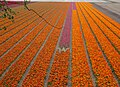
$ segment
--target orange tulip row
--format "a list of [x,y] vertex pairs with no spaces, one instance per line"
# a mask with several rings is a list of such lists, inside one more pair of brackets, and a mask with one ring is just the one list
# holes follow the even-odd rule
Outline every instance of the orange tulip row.
[[[30,70],[30,71],[27,76],[23,82],[23,86],[22,84],[23,87],[30,86],[35,86],[42,87],[44,84],[44,79],[46,75],[47,69],[49,65],[50,60],[55,49],[58,39],[61,29],[54,29],[46,43],[43,49],[42,49],[37,57],[37,58]],[[61,26],[62,25],[64,20],[64,17],[65,13],[60,20],[58,22],[57,26]],[[67,9],[65,7],[63,12]]]
[[[16,15],[14,19],[15,23],[13,23],[9,20],[6,22],[2,24],[0,24],[0,27],[5,26],[8,28],[8,27],[13,26],[13,27],[18,26],[20,25],[17,23],[21,22],[22,24],[21,20],[23,20],[25,24],[26,19],[25,21],[25,18],[29,17],[33,17],[34,14],[35,16],[39,17],[32,12],[27,11],[22,14],[16,14],[20,17],[16,17]],[[50,9],[52,8],[47,9],[49,8],[46,8],[42,9],[44,8],[40,9],[39,8],[35,9],[35,10],[41,14],[42,13]],[[36,7],[37,7],[37,6],[36,5]],[[40,11],[41,12],[39,12],[39,11]],[[24,13],[25,13],[25,14],[24,15]],[[7,29],[7,30],[8,30],[9,29]]]
[[82,37],[82,33],[80,31],[80,27],[81,25],[79,23],[77,14],[76,9],[74,12],[73,10],[72,19],[72,86],[75,87],[79,87],[77,86],[82,87],[90,87],[88,86],[92,87],[93,86],[91,77],[90,76],[90,72],[89,67],[87,63],[87,60],[84,48]]
[[[14,25],[14,27],[19,24],[16,23],[22,22],[20,21],[25,20],[25,18],[29,17],[27,16],[32,16],[33,14],[34,13],[29,14],[28,12],[26,15],[25,13],[22,17],[22,14],[18,19],[17,17],[14,21],[16,22],[14,23],[10,20],[7,21],[9,22],[2,23],[1,22],[0,27],[4,27],[4,26],[8,27]],[[16,25],[15,26],[15,24],[16,24]]]
[[[23,16],[21,15],[20,19],[18,18],[14,20],[15,22],[11,24],[11,20],[10,22],[3,24],[5,25],[2,25],[7,27],[6,32],[5,30],[1,30],[0,32],[0,36],[1,34],[3,36],[5,33],[10,32],[12,32],[10,31],[15,29],[15,31],[17,26],[17,28],[22,26],[19,26],[24,24],[25,27],[26,22],[27,22],[31,19],[36,18],[34,17],[38,18],[38,17],[35,13],[31,12],[29,12],[26,16],[26,14]],[[34,10],[37,11],[39,13],[41,14],[39,15],[42,15],[44,11],[46,14],[46,11],[51,9],[52,8],[53,10],[52,6],[51,8],[47,9],[49,8],[40,9],[38,8]],[[37,5],[36,7],[38,7]]]
[[[97,41],[95,37],[96,34],[99,35],[97,34],[101,35],[102,34],[98,33],[99,29],[98,30],[94,23],[91,19],[86,13],[81,3],[78,3],[77,6],[79,17],[81,22],[82,30],[83,30],[86,41],[86,44],[88,52],[90,59],[90,61],[92,65],[92,69],[94,73],[95,79],[96,77],[96,85],[101,86],[99,87],[103,86],[104,87],[110,85],[108,86],[113,86],[117,87],[118,86],[116,81],[113,75],[111,70],[106,61],[104,58],[104,57],[101,50],[98,45]],[[94,32],[95,34],[95,36],[91,30],[96,30],[96,33]],[[91,29],[88,25],[89,22],[89,24],[91,27]],[[100,37],[105,37],[103,36],[98,36]],[[107,40],[103,40],[104,42]],[[108,50],[111,48],[107,49]]]
[[[36,26],[32,32],[31,32],[23,39],[14,47],[6,54],[1,58],[0,65],[1,65],[0,70],[0,74],[4,72],[4,70],[8,67],[10,63],[14,61],[21,53],[31,42],[32,41],[35,39],[37,34],[41,31],[44,26],[45,26],[46,22],[43,22],[41,23],[37,26]],[[48,20],[50,20],[54,13],[55,13],[54,11],[52,15],[51,13],[47,19]]]
[[48,87],[54,86],[52,87],[55,87],[62,86],[60,87],[65,86],[67,86],[68,82],[68,63],[70,52],[68,49],[66,52],[62,52],[60,53],[57,51],[55,56],[53,64],[51,70],[50,75],[48,81],[48,85],[47,83]]
[[[93,87],[96,83],[96,85],[101,87],[105,87],[109,86],[118,87],[118,79],[120,79],[120,56],[111,43],[113,43],[115,47],[119,50],[120,49],[119,42],[120,44],[118,37],[115,35],[119,35],[119,27],[120,25],[102,13],[95,9],[90,9],[93,8],[91,3],[76,3],[76,7],[77,9],[72,11],[72,81],[72,87]],[[0,34],[6,33],[5,35],[1,36],[0,41],[1,45],[0,46],[0,56],[3,55],[0,60],[0,73],[3,77],[0,82],[0,86],[3,87],[9,86],[16,87],[21,80],[22,82],[22,87],[27,87],[31,86],[42,87],[44,83],[49,65],[54,52],[55,52],[56,46],[61,30],[62,29],[53,28],[48,24],[45,28],[46,22],[44,21],[42,22],[32,30],[32,26],[33,27],[39,23],[41,19],[34,21],[38,17],[36,16],[23,24],[13,30],[12,29],[14,26],[8,29],[8,31],[0,32]],[[54,60],[48,81],[48,87],[68,86],[68,62],[70,53],[70,49],[65,52],[56,52]],[[49,6],[45,8],[45,12],[47,12],[44,16],[47,20],[51,20],[50,23],[53,24],[57,23],[56,27],[62,27],[69,5],[68,3],[56,3],[58,4],[52,3],[46,3],[40,5],[44,8],[47,4],[52,6],[57,8],[53,10],[52,11],[52,7],[48,13],[47,11]],[[39,11],[38,7],[39,7],[40,3],[35,3],[35,10]],[[22,28],[26,26],[26,25],[30,25],[29,26],[21,31]],[[101,19],[104,23],[100,22]],[[109,28],[105,27],[109,25]],[[109,19],[105,19],[105,17],[108,18]],[[111,29],[112,31],[108,30]]]
[[[21,6],[17,8],[15,9],[16,8],[11,8],[15,11],[16,15],[14,15],[15,18],[19,18],[21,14],[23,15],[28,12],[28,10],[27,12],[24,8],[23,10],[23,6]],[[0,25],[5,22],[9,22],[11,21],[7,18],[3,19],[5,18],[0,18]],[[18,13],[18,11],[19,11],[19,12]]]
[[[20,6],[18,7],[11,8],[15,11],[16,15],[15,16],[14,15],[15,19],[20,17],[23,16],[24,16],[29,13],[29,11],[23,8],[26,8],[24,6]],[[29,7],[33,9],[39,9],[38,4],[38,3],[31,3],[27,5],[29,6]],[[46,7],[44,3],[40,4],[39,2],[39,7],[40,5],[42,8],[42,9],[47,7],[48,9],[47,5]],[[11,20],[8,19],[1,19],[0,22],[1,25],[2,21],[7,22]],[[46,4],[48,4],[47,2]],[[49,4],[50,6],[50,3]],[[51,7],[52,7],[52,6],[51,5]]]
[[[95,20],[98,26],[101,28],[101,29],[104,32],[104,35],[106,35],[108,39],[110,39],[112,43],[114,44],[115,47],[119,50],[119,54],[120,54],[120,45],[119,44],[120,44],[120,40],[119,39],[120,38],[120,30],[111,24],[111,23],[106,20],[98,14],[93,9],[90,9],[90,7],[88,9],[87,4],[86,5],[85,4],[83,4],[84,7],[89,13],[92,14],[92,18],[93,18],[93,20]],[[102,20],[106,25],[109,26],[109,28],[107,27],[101,21]],[[91,11],[93,11],[93,13]],[[99,20],[98,18],[100,18]],[[96,14],[94,15],[94,14]],[[98,16],[96,17],[96,16]],[[99,17],[97,18],[97,17]],[[115,32],[113,33],[113,32]],[[114,34],[114,33],[116,33]],[[119,36],[117,37],[117,36]],[[95,15],[96,15],[96,16]],[[120,27],[119,28],[120,28]],[[119,37],[119,38],[118,37]]]
[[[15,45],[13,44],[15,44],[21,39],[34,28],[35,25],[39,23],[39,21],[42,21],[40,19],[33,21],[32,19],[30,20],[31,24],[30,24],[22,31],[12,37],[8,38],[7,37],[7,41],[6,39],[5,42],[0,45],[0,50],[1,48],[0,52],[0,55],[4,54],[5,52],[13,46]],[[5,34],[5,36],[6,36],[6,35]]]
[[[8,39],[13,36],[15,35],[13,34],[16,34],[21,31],[23,30],[24,30],[24,27],[29,25],[32,21],[33,21],[38,17],[31,19],[25,23],[26,24],[21,25],[15,29],[11,30],[7,32],[6,33],[6,34],[1,36],[0,41],[1,45],[3,43]],[[9,29],[8,28],[8,30],[9,30]],[[22,30],[21,30],[21,29],[22,29]]]
[[[16,15],[14,15],[14,20],[16,21],[16,20],[18,20],[18,18],[21,18],[27,15],[27,14],[30,14],[30,12],[28,10],[24,9],[24,6],[21,6],[16,8],[12,8],[15,11]],[[42,3],[40,4],[40,3],[31,3],[31,4],[28,4],[29,7],[36,10],[41,10],[42,11],[44,9],[44,11],[47,10],[49,8],[46,5],[49,5],[50,7],[54,8],[55,5],[52,4],[51,6],[50,3]],[[0,28],[2,24],[7,23],[8,24],[8,22],[11,22],[11,24],[13,24],[9,19],[5,18],[5,19],[0,18]],[[39,8],[39,7],[41,7]],[[39,5],[38,4],[39,4]],[[40,8],[41,8],[41,9]]]
[[[48,28],[47,26],[44,31],[43,30],[42,34],[39,35],[31,45],[20,57],[18,61],[14,63],[14,64],[6,74],[3,79],[3,83],[6,79],[6,78],[11,79],[12,77],[15,78],[17,78],[18,82],[19,81],[22,75],[26,69],[29,65],[29,64],[32,60],[39,48],[40,46],[41,48],[41,46],[44,41],[45,37],[44,38],[40,36],[48,36],[47,35],[50,30],[49,26]],[[13,80],[15,79],[11,80],[11,84],[9,84],[8,80],[6,81],[9,85],[13,86],[11,85],[15,83],[15,80]],[[14,74],[17,73],[17,74],[15,77]],[[18,84],[13,85],[15,86]],[[43,34],[44,32],[44,35]]]
[[50,75],[48,82],[48,87],[52,87],[50,86],[55,87],[59,87],[57,86],[62,87],[66,87],[68,83],[68,63],[70,52],[68,49],[66,52],[61,52],[60,54],[57,50],[57,52],[54,59],[54,63],[53,63]]
[[[36,16],[32,18],[26,21],[26,22],[14,29],[10,30],[7,28],[8,31],[5,32],[4,35],[1,36],[0,40],[0,44],[4,43],[6,41],[10,38],[17,34],[19,34],[17,33],[23,31],[26,27],[39,18]],[[42,13],[42,12],[41,11],[41,13]],[[46,12],[45,11],[45,13],[46,13]],[[10,29],[11,29],[11,28],[10,27]]]
[[[119,80],[120,78],[120,70],[119,65],[120,67],[120,62],[118,61],[120,57],[119,53],[115,51],[113,47],[111,46],[113,45],[110,45],[109,41],[106,39],[99,29],[95,28],[93,28],[98,39],[98,40],[100,43],[104,51],[104,52],[108,58],[108,59],[113,67],[115,71],[115,72],[118,76]],[[114,39],[119,46],[120,42],[120,41],[115,39],[118,39],[114,37],[113,39]],[[91,17],[95,18],[93,14],[88,11],[91,16]],[[92,26],[96,27],[94,26],[98,27],[95,25],[90,25]],[[109,31],[108,34],[111,34]],[[98,20],[96,19],[95,19],[96,21]],[[90,23],[92,21],[91,19]],[[109,38],[112,39],[112,38],[113,37]],[[105,30],[104,31],[105,33]]]
[[[120,29],[120,24],[109,17],[95,8],[92,8],[94,11],[103,17],[107,20],[118,28]],[[85,3],[85,4],[89,5],[93,5],[90,3]]]
[[[6,26],[7,28],[6,30],[2,30],[0,31],[0,35],[3,36],[6,32],[10,32],[11,30],[15,30],[16,27],[20,26],[20,25],[25,24],[25,22],[27,22],[30,18],[34,18],[35,14],[32,13],[30,13],[31,14],[26,16],[26,18],[24,18],[21,20],[18,19],[18,21],[15,21],[14,23],[10,22],[3,25],[3,26]],[[30,16],[30,15],[32,15]],[[11,25],[10,25],[11,24]]]
[[[51,30],[51,26],[47,26],[42,32],[42,34],[39,34],[37,37],[30,46],[31,47],[28,47],[26,51],[20,56],[19,60],[15,62],[9,70],[2,79],[2,85],[4,85],[4,83],[8,84],[8,86],[13,86],[13,87],[15,86],[16,87],[18,82],[25,71],[34,57],[37,52],[42,45],[42,44],[44,41],[46,37],[50,31]],[[59,13],[57,13],[55,17],[52,18],[55,19],[51,21],[51,23],[55,23],[57,18],[58,18]],[[35,32],[34,32],[30,35],[32,36],[33,33],[33,35],[35,34],[36,36]],[[36,28],[38,29],[36,30],[39,30],[39,27],[43,27],[41,26],[40,26]],[[8,81],[11,80],[10,82]]]
[[[0,53],[0,55],[4,54],[6,51],[16,44],[22,39],[24,38],[27,33],[28,35],[30,31],[31,32],[34,28],[34,26],[36,26],[43,20],[39,18],[39,20],[36,16],[35,19],[30,19],[32,20],[28,21],[32,23],[27,25],[29,26],[26,27],[23,25],[25,27],[22,31],[17,33],[17,34],[12,37],[9,38],[5,37],[7,38],[6,42],[5,42],[1,45],[0,46],[0,50],[1,48]],[[48,13],[52,12],[51,13],[55,11],[50,11],[51,12],[49,12],[43,16],[45,17],[49,17]],[[5,34],[4,36],[6,36]],[[37,21],[37,19],[38,19],[38,20]],[[14,32],[13,31],[13,33],[14,33]],[[9,33],[8,32],[8,34],[9,34]],[[15,38],[16,38],[16,39],[15,40]]]
[[[118,52],[115,51],[117,50],[115,50],[107,39],[107,38],[104,37],[104,36],[97,26],[94,24],[94,28],[93,29],[93,30],[97,37],[99,42],[100,42],[101,45],[103,50],[111,64],[114,69],[114,70],[120,80],[120,66],[119,68],[120,65],[120,61],[119,63],[120,59],[120,56]],[[92,18],[93,16],[94,18],[94,15],[88,11]],[[91,22],[89,24],[93,24]],[[116,42],[116,43],[120,43],[118,42],[120,41]],[[92,26],[93,26],[93,25],[90,25]],[[90,20],[90,17],[89,18]]]

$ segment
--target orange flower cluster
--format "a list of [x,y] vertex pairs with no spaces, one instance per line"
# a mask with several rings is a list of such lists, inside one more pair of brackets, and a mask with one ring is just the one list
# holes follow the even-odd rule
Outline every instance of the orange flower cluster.
[[[20,10],[24,13],[20,16],[16,16],[17,20],[22,19],[18,23],[11,24],[8,28],[8,30],[4,31],[0,31],[0,35],[2,35],[0,38],[0,75],[4,77],[1,78],[0,85],[1,87],[5,87],[9,86],[16,87],[20,81],[22,86],[23,87],[31,87],[29,86],[43,87],[47,74],[48,74],[47,69],[49,69],[50,62],[52,57],[54,57],[52,68],[50,68],[50,75],[47,82],[48,87],[68,87],[68,77],[69,71],[68,73],[69,66],[68,62],[70,54],[70,50],[59,53],[57,50],[56,52],[58,39],[60,35],[61,29],[54,28],[46,23],[45,21],[41,21],[41,18],[37,19],[39,17],[34,14],[30,13],[34,15],[29,16],[23,20],[21,16],[29,13],[24,11],[26,10]],[[92,87],[96,85],[100,87],[118,87],[118,81],[120,78],[120,56],[118,51],[116,51],[115,47],[120,50],[119,40],[120,30],[120,24],[119,24],[96,9],[89,3],[76,3],[76,9],[72,11],[72,72],[71,76],[72,76],[71,82],[73,87]],[[42,9],[40,14],[45,13],[44,17],[48,21],[53,25],[57,23],[56,27],[61,27],[65,19],[66,14],[68,10],[70,3],[41,3],[34,3],[29,5],[31,7],[37,11],[40,11],[39,6]],[[0,23],[6,23],[10,24],[9,20],[0,20]],[[25,21],[27,21],[21,25],[19,24]],[[17,28],[13,29],[15,26],[19,26]],[[56,54],[54,56],[54,51]],[[51,6],[51,8],[48,7]]]
[[80,31],[80,25],[78,19],[77,12],[75,11],[77,10],[73,11],[72,16],[72,86],[75,87],[79,87],[77,86],[82,87],[86,87],[90,86],[91,87],[93,86],[91,76],[90,78],[90,73],[88,63],[87,65],[87,60],[84,48],[82,37],[82,33]]
[[[31,21],[36,19],[39,18],[37,15],[32,12],[32,14],[30,11],[28,15],[21,16],[20,19],[16,19],[14,23],[10,24],[12,22],[9,22],[3,25],[4,26],[8,27],[7,28],[7,30],[3,31],[5,30],[0,31],[1,38],[0,39],[0,43],[1,43],[7,39],[7,38],[11,37],[15,34],[23,30],[24,30],[24,28],[28,26],[31,22]],[[46,8],[43,9],[41,10],[42,9],[38,10],[40,9],[36,10],[39,14],[40,12],[40,15],[47,13],[48,10],[51,10],[51,8],[47,9],[49,8],[44,9]],[[52,9],[54,9],[53,7]]]
[[[31,41],[33,41],[37,34],[41,31],[44,26],[45,26],[46,22],[44,22],[40,23],[36,28],[35,26],[35,29],[31,32],[23,39],[12,49],[6,54],[3,56],[0,62],[0,67],[1,65],[0,70],[0,74],[2,74],[4,70],[8,67],[10,63],[14,61],[17,57],[19,55],[20,55],[21,52],[29,45]],[[54,11],[52,15],[51,13],[47,19],[48,20],[50,20],[54,13]]]
[[[7,19],[8,18],[2,19],[0,17],[0,27],[2,27],[6,26],[7,27],[12,25],[13,23],[15,28],[15,26],[16,26],[19,21],[20,23],[20,21],[25,19],[29,16],[33,17],[31,16],[34,16],[32,14],[34,13],[31,13],[25,9],[24,10],[24,6],[20,6],[19,8],[11,8],[14,9],[14,10],[16,14],[15,16],[14,14],[14,21],[16,21],[12,23],[11,20]],[[43,11],[47,11],[48,9],[48,7],[44,5],[44,2],[42,6],[41,4],[41,8],[40,10],[39,8],[40,3],[38,6],[36,2],[36,4],[32,4],[32,6],[30,3],[29,7],[35,9],[38,13],[38,9],[39,11],[42,10],[41,11],[40,15]],[[0,32],[0,36],[2,32],[6,32],[3,30],[1,31]],[[51,6],[49,7],[54,8],[55,7]],[[47,2],[46,5],[48,4]],[[49,5],[50,5],[50,4],[49,3]],[[37,5],[37,6],[36,7],[36,5]],[[50,9],[51,8],[49,8],[49,9]],[[16,22],[17,22],[17,23],[16,24]],[[17,27],[18,27],[18,26],[17,25]],[[7,29],[8,31],[8,28]]]
[[[49,65],[50,60],[55,49],[57,41],[58,41],[58,39],[61,29],[54,29],[49,38],[44,46],[44,48],[42,49],[37,57],[37,58],[30,70],[30,71],[27,76],[23,82],[23,86],[22,84],[23,87],[30,86],[37,86],[42,87],[44,84],[44,79],[46,75],[46,72],[48,71],[46,71]],[[64,18],[64,14],[61,19],[60,17],[60,19],[57,26],[61,26],[63,24]],[[56,21],[54,20],[53,20],[54,22]]]
[[[107,63],[102,54],[102,52],[98,46],[98,44],[95,38],[95,35],[99,35],[97,34],[101,35],[98,37],[102,37],[100,36],[105,37],[97,31],[99,31],[99,29],[95,24],[89,15],[88,15],[83,7],[84,7],[80,2],[78,5],[77,3],[78,12],[81,22],[82,26],[82,30],[83,30],[86,41],[86,45],[88,50],[89,55],[91,64],[92,64],[92,68],[94,73],[94,77],[95,75],[97,85],[101,87],[101,86],[105,86],[103,87],[110,85],[108,86],[113,86],[117,87],[117,83],[114,77],[110,68]],[[95,31],[92,31],[96,34],[94,35],[91,30],[93,30]],[[90,28],[88,25],[88,24],[89,23],[91,27],[91,29]],[[107,40],[103,40],[104,42]],[[85,15],[86,19],[84,17]],[[82,8],[82,12],[81,10]],[[88,21],[88,23],[86,22]]]
[[[19,31],[21,32],[19,32],[11,38],[10,36],[10,39],[6,37],[8,39],[4,41],[7,41],[5,42],[1,45],[0,46],[0,50],[1,48],[0,52],[0,56],[3,54],[14,45],[18,43],[19,41],[19,40],[23,39],[26,34],[30,34],[28,33],[31,32],[34,28],[34,26],[37,26],[39,22],[43,21],[40,19],[37,20],[37,16],[35,19],[32,19],[28,22],[31,22],[31,24],[27,24],[29,25],[22,30]],[[48,15],[51,11],[48,12],[48,13],[44,15],[44,17],[48,17]],[[3,37],[6,36],[5,34]],[[8,35],[10,34],[8,33],[7,33]],[[24,25],[23,26],[24,28]],[[3,40],[3,39],[2,38],[2,40]]]
[[[120,55],[120,40],[119,39],[120,38],[120,30],[114,26],[113,26],[113,24],[111,24],[109,21],[105,20],[106,19],[101,16],[92,9],[90,9],[90,7],[87,6],[87,3],[85,8],[86,8],[86,10],[88,10],[89,13],[92,14],[93,19],[95,20],[98,25],[104,33],[104,35],[106,35],[108,39],[110,39],[111,41],[118,50]],[[102,20],[104,23],[101,22]],[[85,4],[82,5],[85,6]],[[91,11],[93,11],[91,12]],[[92,13],[92,12],[94,12]],[[94,14],[96,14],[94,15]],[[95,15],[97,15],[95,16]],[[97,18],[97,17],[99,17]],[[100,18],[98,19],[98,18]],[[106,23],[104,24],[104,23]],[[94,13],[94,14],[93,14]],[[96,16],[97,16],[97,17]],[[120,27],[119,27],[120,28]],[[118,38],[119,37],[119,38]]]
[[68,84],[68,63],[70,52],[68,49],[66,52],[61,52],[60,54],[57,50],[57,52],[54,59],[54,63],[53,63],[50,75],[48,82],[48,87],[59,87],[57,86],[62,87],[66,87]]
[[[120,29],[120,24],[109,17],[95,8],[92,8],[92,9],[103,17],[111,23]],[[93,4],[87,3],[87,5],[91,5]],[[86,4],[86,3],[85,2],[85,4]]]
[[[99,42],[100,42],[101,45],[103,50],[111,64],[114,69],[116,74],[117,74],[117,75],[120,80],[120,66],[119,68],[120,65],[120,61],[119,63],[120,59],[120,55],[119,54],[113,47],[107,39],[106,37],[105,39],[105,37],[102,32],[101,32],[99,28],[97,28],[95,26],[97,25],[94,25],[94,26],[95,28],[92,29],[94,29],[94,33],[95,33],[97,37]],[[93,20],[95,18],[93,14],[89,12],[88,8],[87,10],[88,12],[91,16],[92,18],[93,16]],[[120,41],[115,42],[118,44],[120,43]],[[96,18],[95,20],[98,22]],[[91,22],[89,23],[92,24]],[[114,40],[116,39],[115,37]],[[93,25],[90,25],[92,26],[93,26]]]
[[[28,11],[26,12],[16,13],[16,15],[14,15],[14,21],[15,21],[20,18],[26,15],[27,13],[28,15]],[[4,20],[0,20],[0,27],[1,27],[5,24],[6,24],[9,25],[7,24],[11,25],[12,23],[12,21],[8,19]]]
[[[6,30],[2,30],[2,31],[0,31],[0,35],[3,36],[5,33],[7,33],[7,32],[11,32],[11,30],[16,30],[16,28],[21,28],[21,26],[24,27],[25,26],[25,23],[27,25],[28,19],[31,19],[34,18],[35,14],[32,13],[30,13],[30,15],[25,16],[25,18],[21,18],[21,19],[19,19],[13,23],[10,22],[3,25],[3,26],[6,26],[7,28]],[[19,31],[20,29],[18,29]],[[24,24],[24,25],[23,24]],[[23,25],[23,26],[22,26]],[[19,26],[19,27],[18,27]],[[7,38],[8,38],[8,37]],[[0,41],[1,41],[1,40]]]
[[[20,57],[18,61],[15,62],[7,73],[6,73],[1,82],[2,85],[4,85],[4,83],[8,85],[9,86],[16,87],[18,82],[25,71],[36,54],[39,49],[42,45],[42,44],[46,38],[51,29],[51,26],[47,26],[37,37],[33,42],[27,49]],[[37,31],[33,31],[30,35],[31,36],[36,35],[37,32],[41,30],[38,28],[42,27],[41,28],[45,27],[41,25],[39,26],[35,29]],[[58,18],[59,13],[57,13],[55,17],[52,18],[55,19],[51,21],[51,23],[55,23],[57,18]],[[49,19],[51,19],[51,16],[54,16],[52,15],[56,13],[54,11],[54,13],[50,15]],[[58,34],[57,31],[56,34]],[[54,41],[53,39],[52,41]]]
[[[12,34],[12,33],[10,34],[10,32],[2,36],[1,36],[1,40],[3,40],[0,46],[0,48],[1,50],[0,50],[0,55],[4,54],[7,50],[10,49],[14,44],[17,43],[21,38],[23,38],[26,34],[30,32],[30,30],[32,30],[32,29],[36,25],[36,23],[38,24],[40,20],[40,19],[36,21],[34,21],[34,19],[31,19],[29,22],[34,22],[27,26],[26,28],[23,29],[23,30],[21,30],[21,32],[19,32],[17,34]],[[21,29],[21,27],[24,27],[24,26],[19,27],[19,29]],[[15,30],[18,31],[15,29],[13,33],[15,33]],[[9,37],[9,35],[12,35]],[[11,37],[11,36],[13,36]],[[4,38],[4,37],[6,37]],[[8,37],[7,37],[8,36]],[[9,39],[10,38],[10,39]]]
[[[6,26],[6,27],[12,26],[15,27],[19,25],[19,23],[22,23],[25,20],[25,18],[27,18],[28,16],[32,16],[33,15],[33,13],[29,14],[28,13],[20,16],[19,18],[16,19],[15,21],[15,23],[12,23],[12,21],[8,20],[8,22],[4,23],[0,27],[3,27]],[[22,20],[23,20],[23,21]],[[21,22],[22,21],[22,22]]]

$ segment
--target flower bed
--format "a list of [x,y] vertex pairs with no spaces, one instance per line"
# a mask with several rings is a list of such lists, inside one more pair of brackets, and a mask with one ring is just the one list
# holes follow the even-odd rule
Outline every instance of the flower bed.
[[[91,30],[92,29],[96,29],[95,24],[94,26],[94,21],[93,23],[91,19],[90,21],[90,17],[86,14],[84,9],[82,5],[80,4],[78,5],[81,6],[77,8],[79,8],[79,16],[81,20],[82,27],[86,41],[86,45],[88,50],[89,55],[91,64],[92,64],[92,68],[94,73],[94,75],[96,79],[96,84],[99,86],[106,86],[108,85],[113,86],[117,86],[117,83],[113,75],[111,70],[106,61],[104,58],[104,57],[101,50],[98,46],[98,42],[96,41],[95,36]],[[88,26],[87,21],[88,19],[88,23],[91,24],[92,24],[91,28]],[[84,17],[84,16],[87,18],[86,20]],[[96,33],[100,35],[101,35],[100,33]],[[82,8],[82,12],[81,10]],[[98,32],[98,28],[97,31]]]
[[60,86],[64,86],[64,87],[68,85],[68,63],[70,52],[68,49],[66,52],[63,52],[59,53],[58,50],[55,56],[53,65],[51,71],[50,76],[48,82],[48,87],[52,87],[51,86],[55,87],[59,85]]
[[[0,55],[5,54],[3,53],[8,52],[6,51],[12,47],[10,46],[17,45],[15,44],[20,43],[18,42],[22,39],[34,29],[34,27],[38,25],[40,21],[41,23],[42,20],[37,18],[36,16],[35,19],[31,19],[29,22],[31,23],[27,25],[29,26],[27,26],[21,25],[24,27],[22,31],[21,29],[19,33],[18,31],[18,33],[13,35],[14,36],[6,39],[8,40],[3,41],[5,42],[1,44],[0,48],[1,50],[0,51]],[[46,17],[44,16],[48,17],[48,15],[49,11],[48,13],[43,16]],[[50,12],[51,12],[51,11],[50,10]],[[37,21],[37,19],[38,19],[38,20]],[[8,34],[9,34],[9,33],[8,32]],[[3,38],[2,37],[2,39],[3,39]],[[14,39],[15,38],[17,39]],[[12,41],[12,42],[11,43],[11,41]]]
[[[15,60],[18,55],[20,55],[20,54],[31,42],[32,41],[34,40],[37,34],[41,31],[44,26],[45,26],[46,22],[43,22],[38,25],[40,26],[35,27],[35,29],[31,32],[22,40],[11,50],[4,56],[3,56],[1,60],[3,60],[1,61],[0,61],[1,66],[0,69],[0,73],[2,73],[8,66],[11,62]],[[51,18],[52,14],[47,18],[49,20]],[[5,62],[1,62],[3,61],[4,61]]]
[[72,4],[70,4],[70,6],[68,10],[67,15],[63,29],[62,35],[59,46],[61,48],[69,48],[70,42],[70,36],[71,24],[72,10]]
[[75,10],[76,10],[76,7],[75,2],[72,2],[72,9]]
[[84,43],[82,39],[82,33],[80,31],[80,26],[81,26],[78,19],[78,15],[76,11],[73,10],[72,19],[72,86],[75,87],[77,86],[82,87],[82,86],[85,87],[90,87],[88,86],[92,87],[93,86],[92,81],[92,79],[90,75],[90,72],[87,60],[86,55],[84,48],[84,44],[82,43]]
[[[114,70],[113,70],[119,79],[120,79],[120,71],[119,73],[120,69],[118,66],[120,65],[119,59],[120,61],[119,57],[120,59],[120,55],[119,54],[110,43],[108,39],[107,41],[107,39],[104,35],[100,30],[101,29],[98,29],[97,25],[94,25],[96,24],[92,25],[93,24],[93,23],[88,22],[90,23],[88,24],[91,24],[91,26],[93,26],[96,28],[92,28],[95,34],[96,34],[96,38],[97,37],[99,42],[100,42],[102,49],[104,52],[107,58],[106,62],[107,60],[107,63],[109,60],[110,64],[108,63],[109,66],[112,66]],[[91,17],[94,17],[93,20],[95,18],[94,15],[93,14],[89,12],[89,15],[90,13]],[[98,20],[96,19],[95,19],[96,21]],[[118,43],[120,42],[115,42]],[[90,21],[90,18],[89,19]]]
[[[22,84],[23,87],[30,86],[30,85],[33,86],[39,86],[37,85],[42,86],[44,85],[44,80],[46,75],[47,69],[49,65],[50,60],[55,49],[58,39],[61,29],[54,29],[47,41],[43,48],[40,52],[38,56],[37,57],[36,61],[35,62],[31,68],[30,71],[27,76],[23,82],[23,86]],[[63,22],[64,21],[62,17],[61,19],[63,20],[59,20],[59,23],[61,24],[57,24],[57,26],[62,25],[60,22],[61,21]],[[39,79],[39,83],[38,81]]]
[[[46,38],[46,37],[49,32],[51,28],[52,27],[46,27],[42,32],[37,35],[37,36],[33,42],[25,51],[21,56],[20,54],[19,60],[14,63],[8,72],[7,72],[2,80],[2,84],[4,84],[4,81],[7,85],[8,83],[8,86],[16,86],[18,81],[19,81],[21,77],[25,71],[26,69],[29,65],[29,64],[32,60],[36,53],[42,45],[42,44]],[[37,31],[41,32],[40,31],[39,27],[40,28],[42,29],[45,25],[46,23],[45,22],[41,25],[40,25],[33,30],[37,30],[36,31],[32,31],[32,32],[33,33],[29,34],[29,38],[26,38],[26,40],[27,41],[30,41],[28,40],[27,39],[31,39],[33,36],[33,35],[36,36],[36,34],[39,32]],[[55,22],[58,16],[55,16],[54,19],[55,19],[53,23]],[[50,17],[54,15],[52,13],[51,16],[47,19],[49,20],[52,18]],[[9,79],[13,79],[11,81],[11,83],[9,83]],[[14,74],[18,74],[16,75],[14,77]],[[42,34],[42,38],[41,36]],[[27,43],[29,42],[27,42],[25,42]],[[18,79],[15,79],[16,78]]]

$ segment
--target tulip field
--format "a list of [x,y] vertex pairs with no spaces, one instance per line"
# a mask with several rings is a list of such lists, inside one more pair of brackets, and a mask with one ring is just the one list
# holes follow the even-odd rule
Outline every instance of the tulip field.
[[28,7],[33,9],[47,21],[45,21],[33,12],[25,9],[23,5],[12,7],[16,13],[13,23],[8,18],[2,19],[0,17],[0,27],[7,26],[6,30],[0,30],[0,87],[120,87],[120,24],[109,17],[94,7],[92,3],[86,2],[39,2],[33,3],[28,4]]

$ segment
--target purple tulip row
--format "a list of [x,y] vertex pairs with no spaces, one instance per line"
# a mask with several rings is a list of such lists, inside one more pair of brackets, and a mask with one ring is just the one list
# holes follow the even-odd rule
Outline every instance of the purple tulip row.
[[63,28],[62,36],[61,37],[59,47],[61,48],[66,47],[64,48],[68,48],[70,43],[70,36],[71,24],[72,26],[71,22],[72,18],[71,20],[72,16],[72,3],[71,3],[67,13],[67,15],[64,27]]
[[[19,2],[13,1],[7,1],[7,6],[10,7],[10,8],[19,6],[24,4],[24,2],[20,1]],[[5,5],[5,2],[3,1],[0,2],[2,3],[0,4]]]
[[76,10],[76,7],[75,2],[72,2],[73,11],[74,10]]

